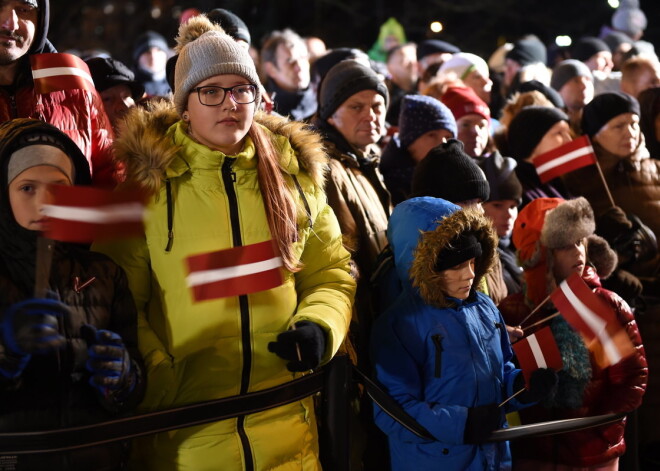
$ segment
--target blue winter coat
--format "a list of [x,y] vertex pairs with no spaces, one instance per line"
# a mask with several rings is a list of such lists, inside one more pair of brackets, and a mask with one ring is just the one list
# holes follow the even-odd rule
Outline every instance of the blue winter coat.
[[[390,219],[388,238],[394,252],[396,268],[404,289],[391,307],[376,320],[372,333],[372,357],[377,379],[400,405],[438,440],[427,441],[411,433],[375,405],[375,422],[388,436],[393,470],[501,470],[511,468],[508,443],[463,444],[463,436],[469,407],[500,403],[513,393],[513,380],[520,373],[511,362],[512,352],[502,317],[493,303],[486,295],[473,291],[466,301],[445,297],[438,288],[433,268],[438,254],[447,243],[461,231],[472,230],[482,243],[483,254],[475,262],[475,287],[491,265],[496,249],[496,240],[490,224],[484,216],[472,210],[465,210],[444,200],[424,197],[405,201],[396,207]],[[521,405],[514,398],[505,408],[517,408]],[[501,427],[506,427],[503,406]]]

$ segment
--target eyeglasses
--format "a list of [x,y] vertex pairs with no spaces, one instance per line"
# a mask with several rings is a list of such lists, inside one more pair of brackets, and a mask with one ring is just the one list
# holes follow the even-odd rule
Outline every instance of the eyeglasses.
[[197,92],[199,101],[202,105],[209,106],[218,106],[223,103],[228,92],[233,101],[238,104],[248,104],[253,103],[256,99],[256,95],[257,87],[252,84],[242,84],[227,88],[218,86],[203,86],[192,89],[193,92]]

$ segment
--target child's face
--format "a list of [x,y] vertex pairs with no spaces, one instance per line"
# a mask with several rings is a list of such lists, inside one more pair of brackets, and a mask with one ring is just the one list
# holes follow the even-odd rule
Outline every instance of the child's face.
[[462,263],[441,272],[443,279],[443,291],[446,295],[454,298],[463,300],[468,298],[475,278],[475,259],[472,258]]
[[552,251],[553,257],[553,274],[555,279],[558,283],[569,277],[574,271],[582,276],[586,262],[586,248],[585,239],[581,239],[575,243]]
[[10,183],[8,188],[10,204],[15,219],[19,225],[28,230],[40,231],[45,230],[46,218],[40,211],[42,206],[52,201],[51,191],[49,185],[71,185],[68,176],[55,167],[47,165],[39,165],[27,169],[21,173]]

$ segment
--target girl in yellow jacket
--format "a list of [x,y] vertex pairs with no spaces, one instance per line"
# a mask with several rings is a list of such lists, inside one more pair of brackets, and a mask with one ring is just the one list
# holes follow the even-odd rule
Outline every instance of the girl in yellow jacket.
[[[302,124],[258,114],[261,85],[249,52],[204,17],[197,17],[181,27],[175,76],[174,105],[157,105],[149,110],[134,110],[126,119],[116,146],[117,157],[127,166],[127,184],[137,184],[152,195],[143,239],[96,247],[110,255],[126,270],[139,312],[139,346],[148,368],[147,393],[141,408],[149,411],[244,394],[287,383],[303,372],[329,360],[337,351],[347,331],[355,285],[348,271],[349,254],[343,249],[339,226],[322,190],[326,158],[317,135],[305,129]],[[254,414],[146,437],[135,442],[136,469],[171,470],[319,470],[316,421],[311,397]],[[195,303],[186,282],[185,258],[193,255],[264,242],[273,239],[283,258],[285,273],[283,285],[259,292]]]

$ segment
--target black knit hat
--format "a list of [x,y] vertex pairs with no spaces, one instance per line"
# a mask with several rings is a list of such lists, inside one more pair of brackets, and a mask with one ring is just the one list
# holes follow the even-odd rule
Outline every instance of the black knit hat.
[[429,55],[437,53],[449,53],[454,54],[460,52],[460,49],[454,45],[445,41],[434,39],[429,39],[420,42],[417,47],[417,56],[418,60],[419,60]]
[[573,59],[569,59],[563,61],[556,66],[553,71],[551,81],[551,85],[554,90],[560,91],[563,86],[570,80],[575,77],[587,77],[593,79],[592,73],[586,64],[580,60]]
[[634,44],[634,40],[633,40],[623,32],[612,31],[606,35],[603,40],[614,54],[620,46],[627,43],[631,45]]
[[633,97],[622,92],[611,92],[597,95],[593,100],[584,107],[583,112],[581,126],[584,133],[591,137],[598,133],[604,125],[613,118],[621,114],[628,113],[640,114],[639,102]]
[[506,58],[513,60],[523,66],[540,62],[545,64],[547,61],[547,50],[544,44],[538,39],[533,39],[524,39],[514,42],[513,48],[506,54]]
[[602,40],[596,37],[582,37],[575,42],[571,49],[571,56],[575,59],[584,62],[596,54],[603,51],[611,52],[610,47]]
[[436,260],[435,270],[439,272],[456,266],[472,258],[479,258],[482,254],[482,248],[480,242],[474,234],[469,232],[462,232],[440,251]]
[[521,110],[514,118],[511,122],[508,129],[508,147],[510,155],[518,162],[523,161],[531,155],[533,151],[548,131],[557,123],[561,121],[569,121],[568,116],[562,111],[554,107],[534,106],[530,106]]
[[207,17],[214,23],[220,25],[226,33],[236,40],[242,40],[249,44],[251,43],[251,37],[247,26],[242,19],[232,12],[221,8],[216,8],[207,13]]
[[469,155],[463,151],[463,144],[459,140],[451,139],[449,141],[432,149],[423,160],[416,165],[413,175],[411,192],[413,197],[429,196],[443,199],[455,203],[476,199],[487,201],[489,197],[489,185],[483,172]]
[[484,172],[490,188],[490,196],[488,201],[514,200],[520,204],[522,200],[522,186],[515,172],[515,168],[517,164],[515,160],[509,157],[503,157],[499,152],[495,152],[489,158],[479,160],[479,166]]
[[332,67],[324,79],[322,80],[319,92],[319,109],[318,114],[321,120],[325,121],[348,99],[355,94],[361,91],[368,90],[373,90],[380,94],[385,100],[386,107],[389,102],[389,94],[386,86],[382,79],[369,67],[355,60],[345,60]]
[[134,74],[126,65],[119,61],[111,58],[99,57],[95,57],[86,61],[93,79],[95,87],[100,93],[116,85],[127,85],[131,91],[133,99],[137,101],[143,96],[145,90],[143,85],[135,80]]
[[537,80],[530,80],[522,83],[518,86],[517,91],[521,93],[533,91],[537,91],[541,93],[556,107],[562,109],[565,105],[563,99],[559,93],[554,89]]
[[160,34],[154,31],[146,31],[136,39],[133,52],[133,60],[137,63],[141,55],[152,47],[156,47],[167,52],[169,49],[166,39]]

